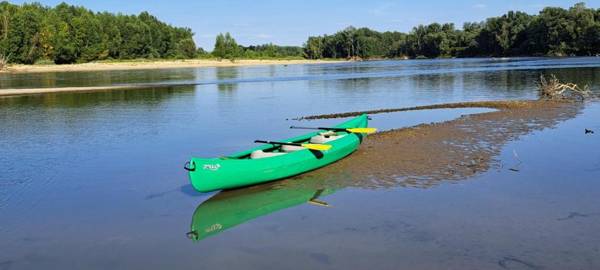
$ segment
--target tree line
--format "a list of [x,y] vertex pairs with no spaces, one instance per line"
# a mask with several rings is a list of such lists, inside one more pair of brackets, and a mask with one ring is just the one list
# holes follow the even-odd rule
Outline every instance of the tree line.
[[272,58],[303,58],[303,48],[298,46],[281,46],[270,43],[261,45],[242,46],[237,43],[230,33],[221,33],[216,36],[214,49],[211,54],[205,54],[220,59],[229,59],[234,60],[237,58],[253,59]]
[[530,15],[523,12],[511,11],[499,17],[493,17],[478,23],[465,23],[460,30],[451,23],[442,24],[436,23],[414,27],[409,33],[391,31],[380,32],[365,28],[349,27],[332,35],[310,36],[304,45],[304,56],[309,59],[332,58],[425,58],[448,57],[505,56],[586,56],[600,54],[600,9],[587,8],[584,3],[579,3],[568,9],[553,7],[544,8],[538,15]]
[[7,2],[0,2],[0,54],[8,58],[11,62],[28,64],[32,64],[41,60],[50,61],[58,64],[82,62],[109,59],[156,58],[193,58],[196,54],[196,46],[192,38],[193,34],[190,28],[174,27],[163,22],[146,12],[135,15],[114,14],[106,12],[95,13],[82,7],[73,6],[63,3],[51,8],[36,3],[30,4],[14,5]]
[[552,7],[545,8],[536,15],[512,11],[498,17],[489,18],[483,22],[465,23],[460,30],[453,23],[421,25],[415,27],[408,33],[394,31],[380,32],[366,28],[349,27],[332,35],[310,36],[303,46],[279,46],[271,43],[260,45],[242,46],[228,33],[216,36],[214,50],[209,53],[195,46],[192,29],[168,25],[146,12],[135,15],[114,14],[106,12],[95,13],[85,8],[62,3],[54,7],[47,7],[36,3],[32,4],[13,5],[5,1],[0,3],[0,57],[11,62],[28,64],[50,61],[57,64],[76,63],[110,59],[161,58],[193,58],[197,57],[225,59],[250,58],[306,58],[310,59],[333,58],[420,58],[498,56],[583,56],[600,54],[600,9],[587,8],[583,2],[567,9]]
[[149,58],[182,58],[211,57],[232,59],[241,58],[303,58],[303,48],[298,46],[280,46],[271,44],[244,46],[238,45],[229,33],[217,35],[214,52],[210,53],[196,47],[191,29],[172,26],[160,21],[146,11],[136,15],[113,14],[106,12],[95,13],[85,8],[62,3],[52,8],[37,3],[16,5],[4,1],[0,3],[0,60],[24,64],[32,64],[40,62],[53,62],[57,64],[80,63],[99,60]]

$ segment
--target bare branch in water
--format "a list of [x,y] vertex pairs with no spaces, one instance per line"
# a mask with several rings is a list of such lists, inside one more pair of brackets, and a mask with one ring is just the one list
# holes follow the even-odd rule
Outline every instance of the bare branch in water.
[[554,74],[551,74],[549,79],[546,79],[544,75],[540,75],[540,79],[537,84],[539,93],[541,99],[554,100],[582,100],[592,95],[587,84],[581,89],[577,84],[571,83],[562,83],[558,80]]

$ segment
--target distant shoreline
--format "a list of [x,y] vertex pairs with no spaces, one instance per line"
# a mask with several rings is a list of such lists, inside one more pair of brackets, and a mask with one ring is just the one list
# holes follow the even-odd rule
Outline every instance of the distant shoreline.
[[18,64],[10,65],[0,73],[34,73],[57,72],[101,71],[124,70],[172,69],[179,68],[214,67],[253,66],[266,65],[284,65],[307,64],[313,64],[347,62],[347,60],[322,60],[300,59],[287,60],[271,59],[262,60],[246,59],[235,60],[234,62],[225,59],[221,61],[213,59],[190,59],[188,60],[140,60],[107,62],[96,62],[77,64],[53,65],[55,64],[45,65],[26,65]]
[[[336,63],[347,62],[347,60],[311,60],[307,59],[285,60],[270,59],[268,60],[257,60],[243,59],[232,62],[228,60],[224,60],[220,61],[211,59],[194,59],[192,60],[160,60],[152,61],[140,60],[109,62],[98,62],[77,64],[57,65],[15,65],[9,66],[7,70],[0,71],[0,73],[11,74],[21,74],[55,72],[73,72],[106,71],[133,70],[169,69],[184,68],[209,67],[259,66],[262,65],[285,65],[308,64]],[[93,86],[55,87],[0,89],[0,97],[34,95],[64,92],[88,92],[118,90],[153,88],[160,88],[176,86],[184,86],[189,84],[181,84],[175,85],[171,84],[140,83],[136,84]]]

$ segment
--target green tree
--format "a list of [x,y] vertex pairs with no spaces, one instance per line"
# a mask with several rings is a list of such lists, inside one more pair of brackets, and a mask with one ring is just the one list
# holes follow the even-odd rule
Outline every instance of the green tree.
[[183,39],[178,42],[178,48],[180,56],[184,58],[193,58],[197,56],[197,49],[194,41],[190,38],[186,39]]
[[215,47],[213,51],[214,56],[220,59],[228,59],[234,61],[239,55],[241,50],[240,50],[239,46],[233,37],[228,32],[224,34],[220,33],[216,38],[215,43]]
[[537,55],[595,55],[599,53],[600,9],[587,8],[584,3],[579,3],[568,9],[553,7],[544,8],[538,15],[531,15],[517,11],[511,11],[501,16],[489,18],[484,22],[465,23],[461,29],[455,29],[454,25],[434,23],[427,25],[418,25],[407,34],[395,32],[386,32],[382,33],[365,28],[349,27],[332,35],[310,36],[304,46],[304,56],[313,59],[328,57],[335,58],[346,58],[356,56],[363,58],[382,57],[417,57],[424,56],[432,58],[437,57],[504,56]]
[[39,4],[30,4],[14,5],[7,2],[0,2],[0,53],[11,56],[11,62],[30,64],[40,59],[52,59],[57,64],[80,62],[85,62],[108,58],[125,59],[142,57],[147,58],[160,57],[164,58],[181,57],[195,57],[195,45],[192,38],[193,34],[189,28],[174,27],[158,20],[147,12],[143,12],[138,15],[116,15],[109,13],[95,13],[87,9],[62,3],[53,8],[43,6]]
[[323,46],[324,46],[322,37],[309,37],[307,41],[304,45],[304,56],[309,59],[318,59],[323,58]]

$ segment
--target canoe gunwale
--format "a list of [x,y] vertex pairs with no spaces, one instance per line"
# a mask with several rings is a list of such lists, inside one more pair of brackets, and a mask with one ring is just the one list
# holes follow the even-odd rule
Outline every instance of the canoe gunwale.
[[[276,180],[304,173],[322,167],[345,157],[355,151],[362,141],[365,134],[347,133],[347,135],[327,143],[333,147],[329,150],[319,151],[304,149],[272,157],[257,159],[243,158],[258,150],[276,150],[279,146],[270,144],[262,145],[224,157],[216,158],[192,158],[189,162],[194,165],[195,171],[189,171],[190,181],[196,190],[203,192],[233,188]],[[361,115],[335,126],[341,128],[364,127],[368,126],[368,119],[366,115]],[[306,141],[321,132],[317,131],[282,140],[286,142],[295,142]]]
[[[248,156],[254,151],[259,150],[268,150],[279,147],[269,144],[259,146],[255,147],[248,150],[241,151],[230,155],[225,156],[225,158],[230,159],[240,159],[241,157]],[[286,142],[299,142],[308,141],[310,138],[319,134],[324,131],[314,131],[294,137],[285,139],[279,141]],[[360,122],[359,118],[360,119],[364,117],[366,121],[368,117],[366,114],[364,114],[357,117],[351,119],[347,121],[334,126],[336,128],[348,128],[359,127],[353,122]]]

